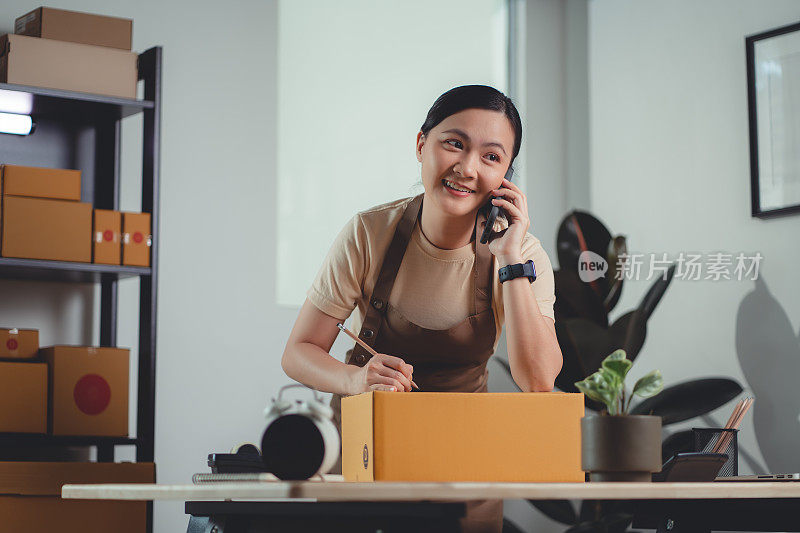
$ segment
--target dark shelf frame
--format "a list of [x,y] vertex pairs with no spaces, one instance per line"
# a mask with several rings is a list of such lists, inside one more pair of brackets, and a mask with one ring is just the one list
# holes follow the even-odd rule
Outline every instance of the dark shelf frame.
[[142,100],[122,98],[63,90],[12,84],[0,83],[0,91],[4,90],[28,94],[32,96],[32,108],[31,115],[40,118],[54,118],[74,120],[84,117],[94,120],[101,116],[120,119],[139,113],[147,109],[152,109],[157,105],[154,101],[146,99]]
[[0,447],[8,446],[13,447],[36,445],[90,446],[138,445],[138,441],[136,438],[126,437],[80,436],[63,436],[43,434],[9,433],[0,433]]
[[126,278],[151,275],[151,268],[119,265],[109,265],[90,263],[80,263],[8,258],[0,257],[0,278],[9,279],[47,281],[96,283],[106,280],[117,280]]
[[[142,212],[150,213],[152,226],[151,266],[147,268],[125,266],[7,258],[0,258],[0,278],[60,282],[99,283],[101,288],[100,323],[100,346],[117,346],[118,284],[120,279],[139,277],[140,283],[137,431],[136,437],[78,437],[0,433],[0,446],[17,445],[96,446],[98,461],[113,461],[115,445],[136,446],[136,461],[154,462],[156,329],[159,229],[159,189],[162,47],[152,47],[138,56],[139,79],[144,84],[144,100],[137,100],[43,88],[0,83],[0,91],[11,91],[30,94],[32,98],[32,116],[34,120],[71,127],[91,127],[95,135],[92,163],[93,181],[87,201],[92,201],[95,208],[120,210],[121,119],[143,113],[142,180]],[[148,531],[152,531],[152,507],[148,509]],[[0,156],[5,155],[0,147]]]

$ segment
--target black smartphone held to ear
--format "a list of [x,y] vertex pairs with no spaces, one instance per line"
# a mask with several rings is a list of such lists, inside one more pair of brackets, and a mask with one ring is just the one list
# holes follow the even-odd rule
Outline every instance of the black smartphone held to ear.
[[[498,206],[492,205],[480,240],[480,244],[486,244],[489,240],[492,234],[492,230],[498,215],[502,213],[503,217],[507,214]],[[510,166],[504,177],[504,179],[511,181],[514,172],[512,167]],[[489,201],[491,206],[491,200],[498,197],[493,196]]]

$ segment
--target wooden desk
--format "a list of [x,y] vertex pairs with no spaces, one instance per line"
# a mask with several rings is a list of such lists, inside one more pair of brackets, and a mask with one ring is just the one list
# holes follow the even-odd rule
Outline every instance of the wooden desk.
[[[317,532],[322,523],[331,531],[334,523],[347,523],[348,530],[356,530],[367,517],[370,523],[364,530],[402,531],[411,526],[402,519],[430,522],[432,530],[456,530],[457,520],[463,513],[463,501],[489,498],[543,500],[619,500],[635,516],[634,527],[652,527],[673,533],[680,531],[736,530],[745,531],[800,531],[800,482],[742,483],[468,483],[389,482],[354,483],[339,481],[309,481],[305,482],[234,482],[200,485],[122,484],[88,485],[63,485],[62,498],[138,500],[185,500],[187,513],[192,515],[188,532],[236,533],[240,531],[274,531],[286,526],[300,531],[299,519],[315,520]],[[259,517],[260,526],[253,526],[255,517]],[[385,524],[377,526],[383,513]],[[243,525],[244,516],[250,525]]]

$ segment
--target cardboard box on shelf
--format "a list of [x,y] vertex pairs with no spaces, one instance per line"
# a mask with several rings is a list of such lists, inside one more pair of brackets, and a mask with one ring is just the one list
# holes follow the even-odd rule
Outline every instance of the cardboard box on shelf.
[[83,262],[91,262],[92,204],[69,201],[19,197],[5,195],[2,200],[3,204],[2,219],[2,247],[0,255],[6,257]]
[[45,7],[40,7],[16,19],[14,32],[16,34],[55,40],[116,48],[130,51],[132,42],[132,29],[133,21],[129,19],[64,10]]
[[584,414],[583,394],[559,393],[454,393],[418,392],[412,393],[371,392],[342,398],[342,453],[343,475],[347,481],[424,481],[439,482],[462,481],[533,482],[584,482],[585,475],[581,468],[580,420]]
[[121,261],[121,213],[117,211],[96,209],[94,210],[93,233],[93,262],[104,264],[119,265]]
[[153,483],[155,479],[154,463],[132,463],[128,462],[118,463],[88,462],[56,462],[0,461],[0,495],[38,496],[60,496],[62,485],[67,484],[135,483]]
[[47,367],[44,363],[21,362],[0,362],[0,432],[33,433],[46,433],[47,427]]
[[40,354],[48,364],[49,385],[48,422],[49,432],[55,435],[112,436],[128,436],[129,350],[108,347],[54,346],[41,349]]
[[65,500],[60,498],[61,488],[63,484],[132,483],[155,483],[155,468],[153,463],[88,463],[0,462],[0,516],[4,516],[4,530],[31,533],[43,533],[54,531],[69,533],[83,533],[87,531],[111,531],[122,533],[140,533],[146,529],[147,502],[86,500]]
[[2,176],[2,194],[7,195],[81,201],[81,172],[77,170],[46,168],[11,165],[0,165],[0,172]]
[[149,213],[139,213],[123,212],[123,230],[122,242],[123,246],[122,265],[141,266],[150,266],[150,252],[152,244],[151,225],[151,217]]
[[33,359],[38,355],[39,345],[39,333],[37,329],[4,328],[0,328],[0,359]]
[[62,533],[108,532],[121,533],[141,533],[146,531],[147,502],[141,501],[65,500],[55,496],[24,497],[20,496],[0,496],[0,513],[4,518],[4,529],[9,532],[48,533],[55,531]]
[[138,79],[137,54],[117,49],[11,34],[0,37],[0,82],[80,92],[135,99]]

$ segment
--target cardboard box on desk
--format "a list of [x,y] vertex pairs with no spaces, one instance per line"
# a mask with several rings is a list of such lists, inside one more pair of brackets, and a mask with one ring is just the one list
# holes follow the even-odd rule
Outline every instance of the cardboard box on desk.
[[41,349],[40,354],[48,364],[49,385],[48,428],[53,435],[116,436],[128,436],[129,349],[108,347],[54,346]]
[[42,363],[20,362],[0,362],[0,432],[29,433],[46,433],[47,427],[47,366]]
[[40,7],[16,19],[15,24],[15,34],[99,46],[111,47],[131,51],[133,21],[129,19],[119,18],[44,7]]
[[581,468],[580,420],[584,414],[583,394],[551,393],[410,393],[370,392],[342,399],[342,454],[343,474],[347,481],[416,481],[583,482],[586,478]]
[[117,211],[107,210],[95,209],[93,223],[93,262],[103,264],[119,265],[121,261],[121,213]]
[[150,266],[150,253],[152,244],[151,223],[151,218],[150,213],[143,213],[123,212],[122,245],[123,249],[122,258],[122,265],[141,266],[147,267]]
[[45,198],[77,201],[81,200],[81,171],[75,170],[21,166],[15,165],[0,165],[0,170],[3,195]]
[[0,328],[0,359],[17,359],[21,360],[32,359],[38,355],[39,345],[39,334],[38,330],[13,328],[8,329]]
[[147,502],[134,501],[64,500],[60,498],[62,484],[130,483],[155,483],[155,467],[153,463],[102,463],[0,462],[0,514],[3,518],[3,530],[31,533],[42,533],[56,531],[68,533],[102,532],[129,533],[140,533],[146,530]]
[[127,98],[135,98],[138,78],[137,61],[138,55],[131,52],[100,46],[95,46],[20,35],[6,34],[0,38],[0,82],[81,92]]
[[46,199],[20,197],[4,195],[2,199],[2,247],[0,254],[5,257],[83,262],[91,262],[91,249],[92,205],[87,203]]

